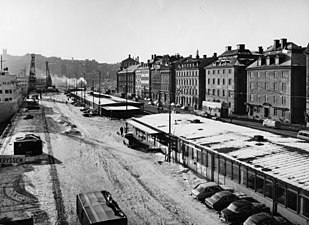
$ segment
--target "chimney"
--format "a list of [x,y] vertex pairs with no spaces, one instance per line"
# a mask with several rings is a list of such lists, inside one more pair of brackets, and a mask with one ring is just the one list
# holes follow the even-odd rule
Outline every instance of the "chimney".
[[226,46],[225,49],[227,51],[231,51],[231,46]]
[[207,55],[203,55],[203,59],[206,59],[207,57]]
[[129,53],[129,58],[131,58],[131,55]]
[[273,44],[274,49],[280,48],[279,47],[279,40],[275,39],[274,42],[274,46]]
[[263,48],[264,47],[260,46],[258,48],[258,53],[262,54],[263,52]]
[[238,44],[237,47],[237,49],[243,51],[245,48],[245,44]]
[[216,58],[217,57],[217,53],[213,53],[213,57]]
[[154,54],[154,59],[156,59],[156,54]]
[[287,39],[286,38],[282,38],[281,41],[281,49],[284,49],[286,47],[287,43]]
[[189,58],[192,58],[192,55],[189,55]]

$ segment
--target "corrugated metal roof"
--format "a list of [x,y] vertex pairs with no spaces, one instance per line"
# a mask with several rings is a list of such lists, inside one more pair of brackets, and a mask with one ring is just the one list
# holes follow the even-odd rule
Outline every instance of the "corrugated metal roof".
[[[305,141],[296,138],[286,137],[267,132],[245,127],[204,118],[189,114],[171,114],[171,129],[173,135],[186,139],[191,142],[198,145],[207,147],[227,157],[243,163],[257,170],[306,190],[309,190],[309,143]],[[149,125],[168,134],[168,128],[169,118],[168,114],[156,114],[144,116],[135,120]],[[253,139],[255,135],[262,135],[265,141],[259,142]],[[201,123],[191,123],[195,119],[199,119]]]

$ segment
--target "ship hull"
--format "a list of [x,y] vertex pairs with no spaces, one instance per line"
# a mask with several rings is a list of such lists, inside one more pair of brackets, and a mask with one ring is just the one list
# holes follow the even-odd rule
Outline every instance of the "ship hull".
[[19,109],[21,102],[20,100],[18,100],[14,101],[0,102],[0,123],[4,123],[8,121]]

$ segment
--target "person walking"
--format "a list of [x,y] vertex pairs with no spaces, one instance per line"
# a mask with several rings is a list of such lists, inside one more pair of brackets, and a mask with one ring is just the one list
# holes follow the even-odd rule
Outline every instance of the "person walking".
[[123,127],[120,127],[120,133],[122,137],[123,134]]

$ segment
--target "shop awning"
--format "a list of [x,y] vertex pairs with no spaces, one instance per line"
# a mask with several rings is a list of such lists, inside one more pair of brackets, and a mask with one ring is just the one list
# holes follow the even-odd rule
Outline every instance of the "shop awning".
[[129,119],[125,121],[127,122],[127,123],[131,125],[137,129],[138,129],[145,132],[145,133],[150,134],[158,134],[159,132],[142,124],[131,119]]

